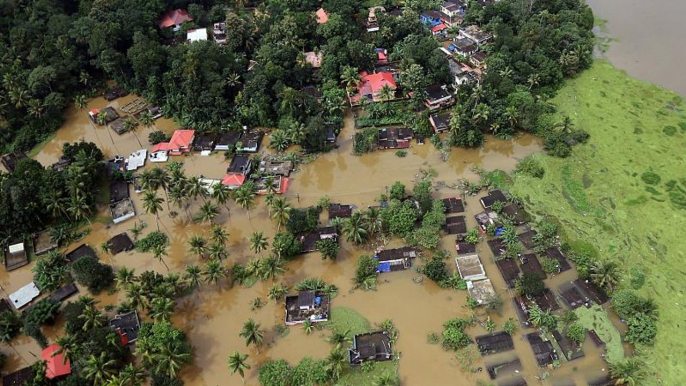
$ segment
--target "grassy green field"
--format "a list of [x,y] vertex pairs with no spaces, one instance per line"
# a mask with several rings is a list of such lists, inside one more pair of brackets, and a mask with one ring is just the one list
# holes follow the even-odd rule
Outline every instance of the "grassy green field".
[[547,213],[562,223],[567,241],[583,240],[595,246],[602,258],[619,260],[623,275],[622,286],[629,286],[632,275],[644,272],[647,280],[638,293],[655,299],[659,306],[658,336],[654,347],[639,347],[637,351],[646,361],[652,374],[644,385],[678,385],[686,378],[683,355],[686,351],[686,317],[684,292],[686,288],[686,238],[682,233],[686,225],[686,116],[684,101],[676,94],[636,80],[603,61],[597,61],[593,68],[583,73],[579,78],[569,81],[553,101],[561,113],[569,116],[577,126],[586,130],[592,136],[587,144],[575,147],[573,155],[567,159],[557,159],[541,154],[535,156],[547,170],[543,179],[520,176],[515,177],[512,192],[524,199],[530,212],[537,214]]

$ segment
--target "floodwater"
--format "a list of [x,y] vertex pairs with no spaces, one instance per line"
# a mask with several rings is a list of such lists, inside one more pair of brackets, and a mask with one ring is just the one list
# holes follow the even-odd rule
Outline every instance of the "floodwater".
[[[340,294],[332,300],[333,307],[348,307],[362,314],[374,325],[391,318],[401,334],[395,348],[401,355],[399,374],[404,385],[474,385],[479,380],[487,380],[486,371],[474,374],[462,372],[455,355],[427,342],[427,333],[441,333],[443,321],[456,317],[466,317],[469,312],[464,306],[467,292],[441,289],[429,280],[417,283],[412,279],[418,276],[414,269],[380,275],[376,292],[351,291],[357,257],[372,251],[343,242],[338,259],[334,262],[322,260],[317,252],[298,257],[288,264],[286,273],[277,280],[292,286],[307,277],[322,277],[326,282],[339,286]],[[246,384],[256,385],[258,366],[269,358],[284,358],[293,365],[306,356],[323,359],[332,347],[322,338],[329,333],[321,330],[308,337],[300,326],[291,327],[288,335],[281,337],[273,329],[284,322],[283,304],[269,303],[260,309],[251,310],[251,301],[258,297],[265,301],[270,282],[259,282],[249,289],[224,283],[217,285],[204,285],[194,293],[178,300],[173,323],[187,332],[195,351],[195,362],[181,373],[188,386],[241,385],[240,377],[230,375],[225,360],[235,350],[249,354],[252,367],[246,374]],[[480,150],[453,149],[447,162],[442,161],[440,153],[430,144],[412,146],[406,158],[398,158],[393,151],[378,152],[358,157],[352,155],[352,119],[348,117],[338,141],[339,148],[299,168],[292,176],[291,188],[286,195],[294,208],[313,205],[326,194],[332,201],[357,205],[360,209],[375,204],[375,200],[395,181],[402,181],[410,190],[417,175],[430,168],[438,173],[435,182],[444,182],[434,195],[435,199],[455,196],[461,193],[452,188],[460,178],[476,179],[472,166],[511,171],[518,160],[541,150],[540,140],[527,134],[509,142],[490,138]],[[107,156],[126,155],[140,147],[131,133],[119,136],[105,128],[92,126],[85,111],[70,110],[67,114],[67,123],[36,158],[46,167],[57,160],[63,142],[84,139],[100,145]],[[276,225],[269,218],[264,202],[260,200],[250,214],[233,203],[229,204],[230,213],[223,206],[218,221],[230,235],[228,265],[247,262],[253,255],[246,240],[253,231],[262,231],[271,238],[276,232]],[[171,246],[165,260],[172,272],[182,272],[186,265],[199,262],[187,250],[187,240],[194,234],[207,234],[209,226],[191,223],[183,212],[173,219],[165,205],[160,218],[160,228],[170,236]],[[603,375],[603,363],[598,352],[589,341],[584,347],[587,356],[552,372],[547,384],[558,386],[574,381],[581,386],[589,375]],[[93,224],[92,231],[81,241],[95,247],[111,237],[132,228],[137,220],[148,224],[143,234],[155,229],[155,218],[142,212],[140,197],[131,190],[139,217],[117,225]],[[484,367],[518,355],[523,365],[522,375],[532,385],[541,374],[528,344],[516,334],[515,351],[479,359],[476,365]],[[227,164],[221,153],[206,157],[194,155],[174,158],[183,162],[187,175],[203,175],[208,178],[222,178]],[[165,274],[168,270],[149,254],[127,252],[110,258],[101,253],[101,260],[113,264],[116,269],[123,266],[134,268],[138,274],[151,269]],[[483,242],[479,250],[488,275],[505,301],[504,314],[493,319],[500,325],[509,317],[515,317],[509,293],[494,263],[490,250]],[[23,337],[12,342],[19,355],[5,348],[10,355],[8,371],[33,363],[40,350],[33,340]],[[243,339],[238,336],[244,322],[252,317],[266,329],[265,345],[259,354],[253,347],[246,348]],[[31,280],[30,265],[10,273],[0,271],[0,285],[9,294]],[[473,216],[480,210],[476,197],[467,198],[467,220],[470,228],[476,226]],[[454,270],[454,236],[444,236],[441,246],[453,255],[448,261],[449,270]],[[97,296],[103,306],[123,301],[123,294]],[[575,278],[570,273],[549,280],[551,289]],[[175,128],[172,121],[163,119],[156,122],[156,127],[169,133]],[[61,327],[59,323],[53,328],[45,328],[47,337],[53,341]],[[137,133],[145,146],[151,128],[141,127]],[[467,330],[471,337],[487,333],[482,327],[476,326]],[[96,98],[88,108],[105,108],[106,101]],[[201,204],[201,200],[190,207],[193,214]],[[133,95],[119,100],[117,105],[130,101]],[[81,244],[76,242],[64,251],[69,252]],[[401,246],[401,240],[393,240],[391,246]],[[478,314],[485,321],[485,314]]]
[[626,71],[629,75],[674,91],[686,97],[686,79],[683,75],[683,64],[686,60],[686,43],[682,40],[686,33],[686,24],[683,19],[686,14],[686,3],[682,0],[657,0],[653,1],[633,0],[587,0],[597,18],[607,20],[607,36],[618,40],[612,43],[605,55],[615,66]]

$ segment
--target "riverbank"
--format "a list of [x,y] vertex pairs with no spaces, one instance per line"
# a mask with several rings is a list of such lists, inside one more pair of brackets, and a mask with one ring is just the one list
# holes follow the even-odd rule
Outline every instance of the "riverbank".
[[629,75],[677,92],[686,97],[686,77],[682,76],[681,66],[677,63],[683,63],[686,58],[686,51],[678,47],[683,47],[682,38],[686,32],[686,26],[683,22],[683,16],[686,12],[686,2],[678,0],[659,0],[652,3],[638,0],[587,0],[593,10],[595,17],[605,19],[604,31],[595,31],[612,38],[603,56],[619,69],[626,70]]
[[[575,147],[572,156],[566,159],[557,159],[541,154],[534,155],[544,166],[546,173],[542,180],[520,175],[514,179],[513,193],[521,197],[533,212],[552,214],[561,223],[567,240],[580,240],[593,244],[602,258],[618,260],[622,271],[621,286],[628,286],[632,276],[646,273],[646,282],[638,292],[655,300],[659,307],[658,335],[654,347],[638,347],[637,351],[646,361],[651,374],[642,385],[677,385],[686,377],[681,353],[686,352],[685,333],[682,327],[686,273],[681,262],[686,258],[686,243],[678,224],[684,224],[686,196],[686,160],[682,155],[686,140],[686,114],[683,99],[674,93],[632,78],[605,61],[597,61],[592,68],[575,79],[568,81],[552,102],[557,106],[561,115],[568,115],[577,126],[587,131],[592,136],[587,144]],[[647,171],[660,175],[658,179],[645,178]]]

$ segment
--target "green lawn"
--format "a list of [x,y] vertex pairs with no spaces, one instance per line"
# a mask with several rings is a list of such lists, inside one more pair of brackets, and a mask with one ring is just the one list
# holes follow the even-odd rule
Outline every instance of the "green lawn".
[[595,246],[601,257],[619,261],[623,271],[622,286],[629,286],[632,271],[646,273],[646,282],[639,291],[642,295],[654,298],[659,305],[658,337],[654,347],[639,348],[654,375],[644,385],[677,385],[686,377],[683,355],[686,351],[685,312],[681,309],[686,302],[684,295],[686,284],[686,238],[681,234],[686,223],[686,117],[683,100],[676,94],[633,79],[604,61],[598,61],[593,67],[578,78],[568,82],[553,101],[561,113],[568,115],[577,125],[591,134],[588,144],[576,147],[569,159],[555,159],[542,154],[535,156],[546,168],[543,180],[519,175],[515,178],[512,192],[523,198],[530,212],[540,215],[546,213],[556,218],[563,226],[568,241],[582,240]]

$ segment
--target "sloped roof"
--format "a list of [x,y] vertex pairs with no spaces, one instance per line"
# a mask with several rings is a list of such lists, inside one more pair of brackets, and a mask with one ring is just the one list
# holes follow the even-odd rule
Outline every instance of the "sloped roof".
[[169,149],[177,149],[183,147],[189,148],[190,147],[195,134],[195,130],[176,130],[173,134],[169,142]]
[[241,174],[226,174],[223,179],[222,182],[223,185],[234,186],[241,186],[244,182],[246,177]]
[[319,8],[316,12],[317,22],[318,24],[322,24],[327,22],[329,18],[329,16],[327,12],[322,8]]
[[322,52],[317,52],[311,51],[305,53],[305,61],[310,64],[313,68],[320,68],[322,64],[323,56]]
[[172,26],[179,25],[187,21],[192,21],[193,19],[189,16],[187,11],[182,9],[178,9],[174,10],[170,10],[160,19],[159,24],[159,28],[167,28]]
[[361,95],[377,95],[386,84],[394,91],[397,87],[397,86],[392,74],[389,72],[380,72],[372,74],[368,74],[365,72],[361,72],[361,82],[359,86],[358,85],[358,90]]
[[431,31],[434,33],[439,32],[443,30],[447,29],[447,27],[445,24],[441,23],[431,28]]
[[169,149],[170,143],[168,142],[160,142],[154,146],[151,152],[154,153],[160,151],[168,151]]
[[71,373],[71,367],[69,358],[65,358],[63,353],[56,354],[60,349],[59,344],[51,344],[44,349],[41,354],[41,359],[46,362],[46,377],[49,379],[69,374]]

